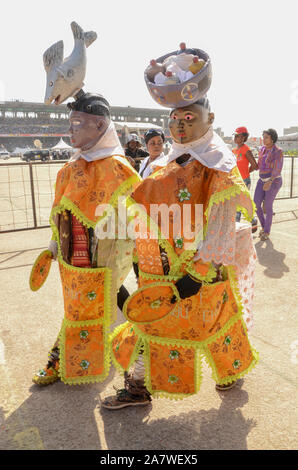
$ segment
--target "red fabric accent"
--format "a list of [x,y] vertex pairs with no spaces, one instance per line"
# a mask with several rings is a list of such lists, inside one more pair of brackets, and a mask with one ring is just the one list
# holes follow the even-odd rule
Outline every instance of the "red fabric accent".
[[248,146],[244,144],[239,148],[237,148],[233,149],[233,153],[236,155],[237,159],[237,165],[241,175],[244,180],[250,176],[249,169],[249,161],[246,157],[246,154],[248,150],[250,150]]
[[71,265],[78,267],[91,267],[88,248],[88,238],[86,230],[83,224],[72,214],[72,248],[73,246],[72,260]]

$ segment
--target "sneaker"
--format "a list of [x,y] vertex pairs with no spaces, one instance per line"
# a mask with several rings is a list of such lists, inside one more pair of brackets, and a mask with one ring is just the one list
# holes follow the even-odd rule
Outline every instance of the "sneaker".
[[222,384],[224,385],[218,384],[216,384],[216,390],[220,391],[224,391],[228,390],[232,388],[237,384],[237,380],[235,381],[234,381],[228,384]]
[[117,390],[114,386],[116,391],[116,395],[107,397],[101,402],[101,406],[107,409],[113,410],[114,409],[119,409],[130,406],[143,406],[148,405],[151,401],[151,395],[146,388],[143,380],[134,380],[131,375],[125,374],[125,388]]
[[151,402],[151,398],[143,397],[137,397],[132,395],[125,389],[121,389],[116,391],[116,396],[107,397],[101,402],[101,406],[107,409],[119,409],[130,406],[143,406],[148,404]]

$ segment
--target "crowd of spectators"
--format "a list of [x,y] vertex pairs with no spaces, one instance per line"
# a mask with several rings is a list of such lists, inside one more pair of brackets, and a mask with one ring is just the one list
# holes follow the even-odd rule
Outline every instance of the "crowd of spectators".
[[26,124],[18,125],[11,123],[13,124],[6,124],[4,125],[0,124],[0,135],[3,134],[46,134],[59,133],[66,134],[68,131],[68,126],[64,124],[65,125],[56,125],[58,124],[53,125],[51,124],[46,126],[44,125],[38,125]]

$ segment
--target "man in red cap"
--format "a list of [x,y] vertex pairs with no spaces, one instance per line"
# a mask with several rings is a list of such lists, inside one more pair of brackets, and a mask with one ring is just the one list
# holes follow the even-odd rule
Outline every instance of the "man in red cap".
[[[234,141],[237,146],[233,151],[236,156],[237,160],[237,165],[244,182],[249,190],[250,189],[251,183],[250,173],[258,169],[258,165],[249,147],[244,143],[247,141],[249,134],[247,128],[243,126],[236,129],[234,135]],[[257,229],[257,220],[255,217],[252,221],[253,230],[252,228],[253,234]],[[241,216],[241,212],[237,212],[236,218],[237,222],[240,222]]]

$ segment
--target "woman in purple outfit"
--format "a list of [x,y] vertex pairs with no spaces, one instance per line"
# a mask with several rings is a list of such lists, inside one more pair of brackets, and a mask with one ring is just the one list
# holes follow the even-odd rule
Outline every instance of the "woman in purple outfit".
[[[273,203],[278,192],[282,185],[282,179],[281,174],[283,163],[283,155],[282,150],[275,145],[278,138],[277,132],[273,129],[269,129],[263,132],[263,145],[260,150],[258,163],[259,169],[259,179],[255,190],[254,201],[256,205],[258,217],[262,228],[259,234],[261,240],[268,240],[272,223],[273,213]],[[263,200],[264,202],[266,215],[264,213],[262,207]]]

